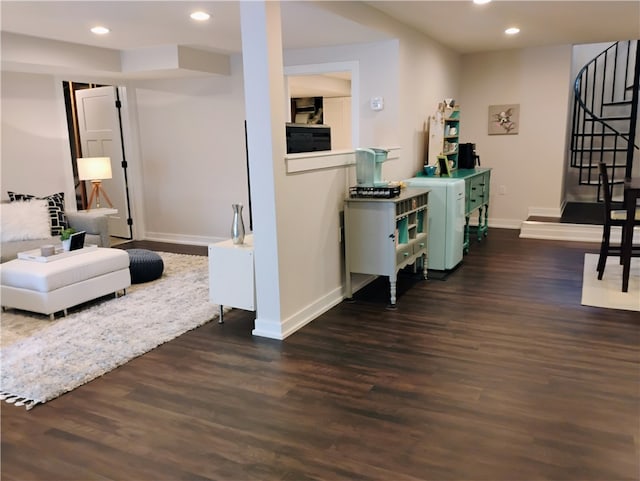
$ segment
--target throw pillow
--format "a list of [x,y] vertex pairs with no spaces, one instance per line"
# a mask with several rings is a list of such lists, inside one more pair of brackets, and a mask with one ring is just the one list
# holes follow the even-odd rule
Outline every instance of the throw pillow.
[[1,242],[41,239],[45,239],[50,237],[50,228],[48,208],[48,202],[45,200],[34,200],[8,203],[0,205],[1,213]]
[[48,208],[50,223],[50,230],[51,236],[59,236],[63,230],[68,227],[68,224],[64,209],[64,193],[61,192],[44,197],[39,197],[29,194],[22,194],[9,191],[8,194],[11,202],[34,199],[45,200],[48,202]]

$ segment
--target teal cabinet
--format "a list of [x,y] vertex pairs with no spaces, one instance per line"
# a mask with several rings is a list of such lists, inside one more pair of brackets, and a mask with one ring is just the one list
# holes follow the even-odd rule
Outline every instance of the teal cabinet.
[[[490,179],[491,169],[478,167],[474,169],[459,169],[451,173],[451,178],[465,179],[465,231],[464,250],[467,254],[469,250],[469,239],[471,230],[475,230],[479,242],[488,234],[488,213],[490,198]],[[478,222],[477,226],[470,226],[470,217],[477,212],[478,214]]]
[[[490,199],[490,192],[491,168],[477,167],[473,169],[457,169],[452,171],[450,176],[446,177],[437,177],[429,178],[435,181],[438,179],[460,179],[465,181],[465,219],[464,238],[463,249],[466,254],[469,250],[469,239],[472,231],[476,234],[479,242],[484,237],[488,235],[488,214]],[[477,213],[478,217],[478,222],[476,226],[470,226],[470,218]],[[417,177],[422,178],[426,177],[422,172],[418,172]]]

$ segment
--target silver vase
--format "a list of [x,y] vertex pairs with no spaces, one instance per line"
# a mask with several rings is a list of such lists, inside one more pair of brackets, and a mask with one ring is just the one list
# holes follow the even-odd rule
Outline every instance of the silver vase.
[[243,204],[232,204],[233,212],[233,218],[231,230],[231,236],[233,244],[243,244],[245,235],[245,230],[242,216],[242,212]]

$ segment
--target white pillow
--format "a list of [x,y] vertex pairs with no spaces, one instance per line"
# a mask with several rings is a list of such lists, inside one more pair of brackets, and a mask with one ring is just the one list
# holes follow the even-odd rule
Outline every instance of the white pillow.
[[0,204],[0,209],[1,217],[0,221],[1,229],[1,242],[13,241],[41,239],[49,238],[51,234],[50,222],[48,210],[48,201],[34,199],[29,201],[22,201]]

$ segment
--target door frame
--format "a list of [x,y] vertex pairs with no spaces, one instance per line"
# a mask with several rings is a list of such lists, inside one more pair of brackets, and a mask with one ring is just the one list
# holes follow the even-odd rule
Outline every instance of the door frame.
[[[77,167],[77,160],[80,144],[77,111],[75,103],[75,90],[82,90],[88,88],[111,86],[115,88],[117,97],[121,104],[119,115],[122,147],[124,152],[124,159],[127,163],[127,168],[125,172],[126,183],[125,188],[128,207],[127,218],[136,220],[129,227],[130,236],[127,240],[139,239],[144,229],[142,218],[142,199],[136,186],[140,184],[142,172],[138,144],[134,141],[137,137],[137,117],[135,109],[130,108],[131,104],[135,106],[135,89],[113,82],[90,82],[59,79],[59,84],[62,88],[66,113],[72,170],[72,177],[71,181],[75,195],[75,205],[78,210],[83,209],[88,197],[84,183],[78,180]],[[74,89],[73,85],[84,85],[88,86],[81,89]]]

